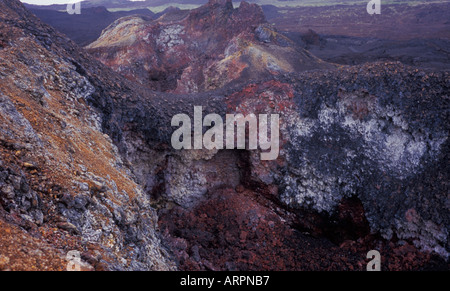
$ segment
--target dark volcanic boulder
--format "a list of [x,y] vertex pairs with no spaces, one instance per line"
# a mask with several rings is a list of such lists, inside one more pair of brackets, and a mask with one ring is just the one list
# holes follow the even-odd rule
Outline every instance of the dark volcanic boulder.
[[449,199],[448,194],[449,170],[448,158],[449,148],[449,95],[450,81],[448,73],[430,73],[409,69],[401,65],[380,63],[332,72],[303,75],[293,85],[296,113],[285,116],[287,144],[285,148],[286,166],[279,171],[283,174],[274,178],[281,187],[280,199],[289,206],[296,208],[310,207],[319,211],[334,211],[336,205],[344,197],[356,196],[362,201],[367,218],[373,231],[381,231],[384,237],[390,239],[395,236],[400,239],[411,240],[420,248],[448,256]]

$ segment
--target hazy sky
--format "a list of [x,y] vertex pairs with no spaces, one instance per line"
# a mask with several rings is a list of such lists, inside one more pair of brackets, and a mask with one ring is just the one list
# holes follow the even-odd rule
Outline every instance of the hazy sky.
[[[85,0],[19,0],[22,2],[30,4],[48,5],[55,4],[63,4],[79,2],[83,1]],[[130,0],[133,1],[143,1],[141,0]]]

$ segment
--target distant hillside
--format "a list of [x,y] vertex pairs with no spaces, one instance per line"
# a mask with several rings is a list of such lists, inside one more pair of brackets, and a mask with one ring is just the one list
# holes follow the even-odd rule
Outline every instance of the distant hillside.
[[38,9],[34,8],[30,9],[34,14],[44,22],[52,26],[69,37],[71,39],[81,46],[85,46],[94,41],[101,35],[102,30],[119,18],[126,16],[139,14],[149,18],[155,17],[154,13],[147,9],[139,9],[128,11],[109,12],[105,7],[94,7],[92,8],[84,8],[82,13],[79,15],[69,15],[68,13],[46,9]]
[[[134,9],[174,5],[172,6],[183,5],[205,5],[209,0],[150,0],[140,1],[118,0],[88,0],[82,2],[84,7],[89,8],[94,7],[103,6],[109,9]],[[343,4],[347,5],[360,4],[367,4],[368,0],[248,0],[244,2],[259,4],[260,5],[272,5],[280,7],[290,6],[288,7],[299,6],[319,6],[338,5]],[[24,4],[28,8],[41,9],[62,10],[66,9],[66,5],[51,5],[44,6]],[[402,2],[406,3],[409,1],[403,0],[397,0],[396,3]],[[240,1],[232,1],[238,5]]]
[[[163,0],[153,0],[139,1],[117,0],[90,0],[82,2],[82,8],[90,8],[97,7],[101,6],[110,9],[118,8],[127,9],[140,9],[144,8],[161,6],[171,4],[192,4],[201,5],[207,3],[207,0],[171,0],[167,1]],[[28,9],[35,9],[58,10],[65,10],[67,6],[65,4],[59,5],[49,5],[45,6],[25,4]]]

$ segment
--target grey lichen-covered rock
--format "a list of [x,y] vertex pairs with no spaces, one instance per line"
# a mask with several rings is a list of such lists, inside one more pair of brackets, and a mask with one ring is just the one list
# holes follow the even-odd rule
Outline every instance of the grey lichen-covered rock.
[[427,73],[406,68],[399,64],[376,64],[324,73],[302,75],[295,84],[296,91],[294,99],[298,110],[286,118],[288,125],[285,135],[288,139],[286,159],[288,166],[283,169],[278,181],[282,187],[280,198],[285,204],[295,208],[311,208],[317,211],[332,213],[342,197],[358,197],[363,203],[367,218],[373,231],[380,231],[388,240],[394,235],[400,238],[409,239],[424,250],[434,251],[446,257],[449,253],[448,228],[450,224],[448,196],[449,167],[448,163],[449,143],[449,73]]

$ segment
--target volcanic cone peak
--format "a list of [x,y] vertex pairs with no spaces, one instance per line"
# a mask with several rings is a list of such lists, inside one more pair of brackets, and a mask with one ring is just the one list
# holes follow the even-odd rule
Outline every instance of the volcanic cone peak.
[[329,66],[298,47],[291,41],[279,33],[266,22],[262,9],[259,5],[242,2],[238,8],[233,8],[232,1],[210,1],[209,3],[191,11],[173,11],[154,21],[149,21],[137,16],[120,19],[103,32],[99,39],[86,48],[100,61],[128,78],[154,90],[182,93],[210,91],[234,82],[264,78],[271,75],[325,67]]
[[232,0],[209,0],[208,5],[219,5],[224,6],[228,8],[233,8]]

